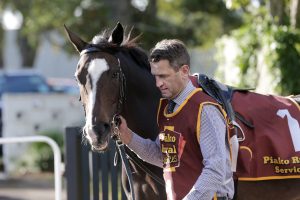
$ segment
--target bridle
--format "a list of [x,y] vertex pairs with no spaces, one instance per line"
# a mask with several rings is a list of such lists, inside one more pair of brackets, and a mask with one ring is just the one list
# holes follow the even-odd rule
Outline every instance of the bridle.
[[[126,86],[126,78],[122,69],[120,62],[120,60],[116,54],[113,54],[113,56],[115,56],[118,61],[118,63],[119,73],[118,73],[120,81],[119,96],[117,107],[117,109],[116,114],[118,115],[121,113],[123,105],[126,99],[126,95],[125,97],[126,91],[125,92]],[[80,56],[91,53],[96,52],[105,52],[105,50],[104,49],[93,45],[89,45],[88,47],[84,49],[80,52]]]
[[[119,94],[119,98],[117,106],[117,110],[112,119],[111,124],[113,134],[111,136],[113,140],[115,140],[117,150],[115,155],[114,164],[116,167],[118,158],[117,156],[119,151],[119,153],[127,175],[130,187],[131,194],[132,200],[135,200],[135,196],[133,184],[133,180],[132,173],[124,146],[120,138],[119,127],[121,121],[120,120],[119,115],[122,111],[123,105],[126,99],[125,93],[126,85],[126,79],[121,67],[120,60],[116,54],[113,55],[118,59],[119,74],[120,83]],[[104,50],[98,47],[94,46],[89,46],[80,52],[80,56],[84,55],[85,54],[96,52],[105,52]]]

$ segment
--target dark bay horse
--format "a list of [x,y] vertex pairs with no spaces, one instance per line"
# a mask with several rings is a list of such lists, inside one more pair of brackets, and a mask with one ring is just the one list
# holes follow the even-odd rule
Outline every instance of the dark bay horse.
[[[83,133],[85,137],[91,145],[94,151],[103,152],[108,148],[108,142],[111,136],[111,123],[112,119],[115,114],[120,114],[126,118],[129,127],[135,132],[141,134],[142,137],[154,140],[157,135],[156,113],[159,100],[160,94],[155,85],[155,81],[150,72],[150,66],[146,54],[135,44],[136,38],[130,40],[130,34],[126,36],[122,27],[119,23],[110,34],[106,31],[100,35],[96,35],[89,44],[70,31],[66,28],[70,40],[80,54],[80,58],[75,75],[79,85],[81,100],[85,110],[86,118],[86,122]],[[238,185],[237,198],[243,200],[300,200],[300,179],[287,179],[285,180],[253,181],[240,181]],[[164,187],[154,180],[146,173],[133,163],[131,161],[133,172],[134,187],[137,199],[147,200],[148,199],[166,199]],[[130,193],[126,175],[123,173],[122,179],[124,188],[129,200],[130,198]],[[150,170],[162,178],[162,170],[150,165],[146,165]]]
[[[135,132],[141,134],[140,136],[154,140],[158,133],[158,129],[156,121],[156,113],[160,97],[160,93],[155,84],[155,79],[151,74],[147,55],[141,49],[136,46],[134,39],[130,41],[130,37],[124,38],[124,29],[119,23],[110,35],[106,30],[103,34],[94,37],[91,43],[85,42],[65,27],[70,40],[80,54],[80,57],[75,74],[80,90],[80,97],[85,111],[86,121],[83,131],[84,136],[91,145],[93,150],[97,152],[103,152],[107,150],[109,141],[112,135],[111,130],[111,124],[114,114],[120,114],[125,117],[130,128]],[[135,199],[140,200],[159,200],[166,199],[164,184],[160,184],[134,163],[130,162],[133,173],[133,181],[134,185]],[[144,162],[143,165],[162,180],[162,169]],[[130,187],[123,169],[122,178],[122,182],[124,190],[128,199],[131,199]]]

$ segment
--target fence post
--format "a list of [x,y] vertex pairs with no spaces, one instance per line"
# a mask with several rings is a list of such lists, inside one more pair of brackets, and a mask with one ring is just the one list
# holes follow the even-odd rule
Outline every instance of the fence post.
[[[65,148],[66,175],[67,185],[67,200],[82,200],[89,199],[89,174],[85,174],[90,172],[88,172],[88,151],[87,147],[81,144],[81,137],[80,128],[76,127],[66,127],[65,139],[66,143]],[[84,181],[88,180],[84,185]]]
[[[111,194],[111,199],[114,200],[118,200],[118,192],[119,188],[118,183],[118,169],[120,169],[120,167],[118,166],[114,166],[114,158],[116,151],[116,147],[114,143],[112,143],[108,152],[107,152],[109,155],[109,160],[110,166],[109,164],[110,169],[111,181],[111,189],[112,187]],[[119,166],[121,164],[120,162]]]
[[[93,200],[97,200],[101,199],[105,200],[109,199],[115,200],[119,198],[118,192],[120,192],[118,185],[119,180],[118,178],[121,167],[114,167],[113,162],[115,149],[115,145],[111,142],[108,151],[102,154],[91,152],[89,145],[82,145],[81,138],[80,128],[76,127],[67,127],[65,134],[65,157],[66,167],[67,193],[67,200],[90,200],[90,197],[93,197]],[[120,195],[122,200],[126,199],[125,194],[121,186],[122,193]],[[111,185],[111,189],[109,189],[109,182]],[[91,189],[90,191],[90,184],[92,180]]]
[[92,155],[92,175],[93,185],[92,183],[93,187],[93,200],[99,200],[99,183],[100,185],[99,174],[100,170],[98,169],[100,169],[99,165],[100,161],[100,157],[99,153],[97,153],[93,152]]

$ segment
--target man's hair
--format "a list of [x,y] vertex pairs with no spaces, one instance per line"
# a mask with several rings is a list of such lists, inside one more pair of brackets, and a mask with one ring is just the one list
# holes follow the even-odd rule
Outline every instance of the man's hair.
[[156,44],[154,48],[150,51],[150,62],[158,62],[165,59],[169,61],[171,66],[173,67],[175,71],[178,71],[179,69],[182,65],[186,65],[190,66],[190,57],[186,48],[183,42],[179,40],[175,39],[164,39]]

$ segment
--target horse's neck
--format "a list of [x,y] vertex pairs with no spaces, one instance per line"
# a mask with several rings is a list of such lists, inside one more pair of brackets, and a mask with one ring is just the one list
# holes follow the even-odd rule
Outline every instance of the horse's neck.
[[157,123],[156,121],[158,105],[159,103],[160,93],[156,87],[155,88],[155,83],[149,72],[149,75],[145,77],[141,78],[141,77],[135,79],[127,82],[126,91],[126,99],[125,104],[123,110],[123,114],[127,120],[128,125],[131,129],[142,137],[155,139],[158,133]]

